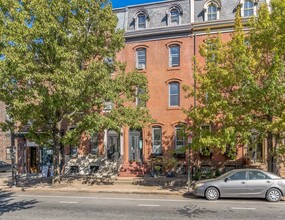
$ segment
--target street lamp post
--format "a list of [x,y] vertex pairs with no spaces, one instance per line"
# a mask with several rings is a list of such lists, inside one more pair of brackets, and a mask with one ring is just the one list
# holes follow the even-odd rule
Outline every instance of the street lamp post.
[[188,193],[190,190],[190,186],[192,181],[191,180],[191,176],[190,161],[190,152],[192,141],[192,134],[191,132],[188,136]]

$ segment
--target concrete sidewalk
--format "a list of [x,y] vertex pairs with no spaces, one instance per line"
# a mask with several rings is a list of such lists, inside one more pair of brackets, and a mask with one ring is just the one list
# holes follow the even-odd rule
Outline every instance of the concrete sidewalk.
[[124,179],[120,178],[112,184],[108,185],[91,185],[83,184],[79,181],[75,181],[71,183],[62,182],[61,184],[56,184],[52,185],[45,183],[36,184],[32,186],[11,187],[11,180],[7,178],[0,178],[0,189],[8,191],[42,192],[44,191],[53,193],[60,192],[85,192],[96,193],[114,193],[121,194],[119,193],[128,194],[145,194],[168,195],[183,195],[187,193],[187,186],[180,187],[182,186],[152,186],[138,185],[134,184],[138,178],[126,178]]

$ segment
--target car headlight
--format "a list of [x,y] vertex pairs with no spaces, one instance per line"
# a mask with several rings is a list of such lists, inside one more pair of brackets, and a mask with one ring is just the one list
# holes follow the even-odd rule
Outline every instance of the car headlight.
[[197,183],[196,185],[195,183],[195,188],[198,188],[204,186],[204,183]]

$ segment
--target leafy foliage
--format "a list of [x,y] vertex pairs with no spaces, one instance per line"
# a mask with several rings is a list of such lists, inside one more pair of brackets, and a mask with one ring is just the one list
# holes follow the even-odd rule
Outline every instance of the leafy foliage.
[[[140,98],[145,101],[148,97],[146,77],[136,72],[125,73],[125,64],[115,62],[116,53],[124,46],[123,31],[117,29],[117,19],[108,0],[58,0],[54,1],[46,0],[0,0],[0,31],[1,41],[0,48],[2,56],[0,63],[0,100],[6,104],[8,113],[16,123],[16,128],[21,130],[29,123],[29,136],[38,143],[54,147],[56,156],[60,144],[70,142],[78,142],[82,134],[102,131],[106,128],[118,130],[124,125],[137,127],[150,120],[148,112],[145,108],[137,108],[132,105],[136,97],[136,87],[145,91]],[[105,102],[111,102],[114,107],[109,113],[103,113]],[[68,131],[62,136],[61,129],[68,125],[77,125],[74,130]]]
[[[192,105],[190,109],[186,112],[191,122],[190,123],[188,129],[194,132],[193,146],[196,150],[206,145],[210,148],[218,148],[225,152],[228,151],[230,157],[235,157],[236,146],[242,144],[247,144],[253,133],[258,134],[259,139],[267,138],[270,154],[275,150],[270,149],[273,144],[273,140],[278,138],[278,135],[285,131],[284,116],[285,102],[284,98],[285,90],[284,71],[284,54],[285,48],[284,39],[285,35],[284,28],[285,19],[281,12],[285,12],[285,5],[283,0],[276,0],[272,2],[272,13],[269,13],[267,4],[262,5],[259,10],[257,17],[252,19],[250,23],[251,30],[246,34],[243,30],[243,25],[240,16],[240,9],[236,12],[235,29],[229,42],[222,42],[221,35],[209,35],[206,41],[200,48],[200,52],[206,61],[205,65],[197,65],[194,71],[198,90],[190,92],[190,96],[195,97],[197,101],[197,106]],[[206,124],[211,125],[211,131],[206,130],[201,128]]]

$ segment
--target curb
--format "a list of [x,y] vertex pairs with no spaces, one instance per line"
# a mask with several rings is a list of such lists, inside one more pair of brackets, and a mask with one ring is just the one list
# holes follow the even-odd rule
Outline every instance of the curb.
[[186,192],[173,192],[161,191],[155,190],[153,191],[135,190],[126,191],[122,190],[106,190],[100,189],[96,190],[80,189],[66,189],[46,188],[48,189],[40,188],[24,188],[19,187],[15,188],[4,188],[0,189],[0,191],[20,192],[26,193],[31,192],[60,192],[65,193],[69,192],[76,193],[91,193],[118,194],[139,194],[158,195],[166,195],[181,196]]

